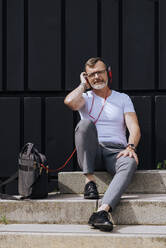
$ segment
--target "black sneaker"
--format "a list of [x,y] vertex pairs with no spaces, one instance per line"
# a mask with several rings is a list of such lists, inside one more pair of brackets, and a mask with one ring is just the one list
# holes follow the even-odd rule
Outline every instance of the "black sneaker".
[[91,181],[89,182],[85,185],[84,192],[84,198],[87,199],[99,199],[99,195],[96,184],[94,183],[96,182]]
[[113,225],[111,221],[109,220],[109,216],[108,212],[107,212],[103,210],[98,212],[93,213],[89,219],[88,224],[94,227],[95,228],[97,228],[101,230],[102,231],[112,231],[113,229]]

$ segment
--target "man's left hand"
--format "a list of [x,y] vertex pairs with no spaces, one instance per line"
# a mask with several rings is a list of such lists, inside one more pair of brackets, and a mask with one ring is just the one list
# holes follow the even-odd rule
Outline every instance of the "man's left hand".
[[137,166],[139,162],[138,159],[137,155],[134,150],[130,148],[126,148],[126,149],[118,153],[117,158],[116,156],[117,159],[121,157],[121,156],[126,157],[128,156],[132,158],[132,157],[136,160]]

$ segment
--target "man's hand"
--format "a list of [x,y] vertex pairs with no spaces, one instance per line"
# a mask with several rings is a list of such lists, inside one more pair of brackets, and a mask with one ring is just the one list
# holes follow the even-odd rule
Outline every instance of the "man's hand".
[[80,78],[81,82],[78,86],[77,88],[76,88],[72,91],[65,97],[64,102],[67,106],[73,110],[78,110],[83,107],[85,103],[85,98],[84,100],[83,94],[86,90],[90,88],[90,86],[87,79],[86,78],[86,74],[87,73],[83,72],[80,74]]
[[86,74],[87,73],[83,72],[80,74],[80,78],[81,84],[82,84],[86,86],[86,89],[90,89],[91,87],[89,83],[87,77],[86,79]]
[[116,156],[117,159],[121,157],[121,156],[126,157],[128,156],[132,158],[132,157],[136,160],[137,166],[139,162],[138,159],[137,155],[134,150],[128,147],[129,148],[127,148],[124,150],[118,153],[117,158]]

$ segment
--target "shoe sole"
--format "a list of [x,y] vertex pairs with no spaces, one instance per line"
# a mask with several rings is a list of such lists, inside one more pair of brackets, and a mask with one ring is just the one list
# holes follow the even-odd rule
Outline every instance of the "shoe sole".
[[96,224],[92,224],[93,227],[97,229],[101,229],[99,230],[104,231],[109,232],[113,230],[113,226],[108,225],[99,223],[94,223]]
[[88,196],[84,195],[84,199],[99,199],[99,196],[97,195],[86,195]]
[[99,197],[95,196],[84,196],[84,199],[99,199]]

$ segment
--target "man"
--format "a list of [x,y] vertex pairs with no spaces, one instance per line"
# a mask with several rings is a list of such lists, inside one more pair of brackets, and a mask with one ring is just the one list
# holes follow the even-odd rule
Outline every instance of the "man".
[[[73,110],[78,110],[81,117],[81,121],[78,124],[75,130],[75,140],[79,165],[85,176],[85,180],[84,199],[98,199],[99,197],[94,177],[94,170],[101,170],[105,169],[114,175],[113,179],[110,184],[103,197],[101,205],[96,212],[92,214],[88,223],[94,227],[106,231],[110,231],[113,229],[113,225],[109,218],[108,212],[113,211],[130,182],[138,164],[138,158],[136,152],[136,148],[140,139],[140,130],[136,114],[132,103],[128,95],[110,89],[109,84],[109,74],[108,69],[102,59],[98,57],[89,59],[85,65],[85,72],[82,72],[80,76],[81,82],[79,86],[66,96],[64,103]],[[128,143],[126,137],[126,126],[129,133]]]

